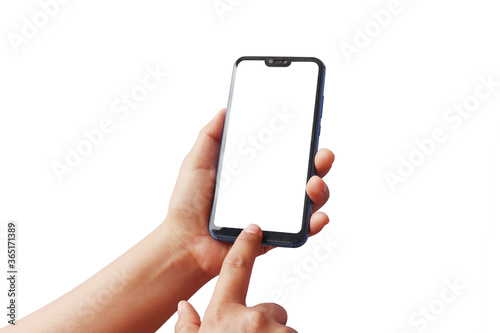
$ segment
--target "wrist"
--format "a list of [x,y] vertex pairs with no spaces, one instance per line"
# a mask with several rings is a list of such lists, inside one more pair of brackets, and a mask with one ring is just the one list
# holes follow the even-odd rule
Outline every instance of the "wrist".
[[178,265],[188,271],[192,272],[198,279],[202,286],[218,274],[209,273],[210,271],[203,262],[199,262],[193,254],[196,244],[196,239],[193,238],[188,231],[178,227],[179,223],[176,223],[180,220],[169,215],[155,231],[159,233],[166,248],[170,256],[175,253],[175,265]]

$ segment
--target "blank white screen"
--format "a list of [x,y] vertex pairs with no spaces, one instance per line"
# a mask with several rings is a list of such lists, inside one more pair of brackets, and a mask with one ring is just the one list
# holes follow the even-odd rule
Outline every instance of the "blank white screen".
[[264,230],[291,233],[299,233],[302,223],[310,146],[311,141],[317,83],[319,68],[317,64],[312,62],[292,62],[289,67],[268,67],[263,60],[247,60],[239,63],[234,80],[234,87],[226,121],[225,144],[222,151],[221,176],[217,191],[214,224],[218,227],[244,228],[251,223],[257,224]]

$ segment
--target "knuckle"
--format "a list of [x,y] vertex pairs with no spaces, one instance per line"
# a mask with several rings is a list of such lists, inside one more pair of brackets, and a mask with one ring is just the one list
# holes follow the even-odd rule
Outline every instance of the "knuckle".
[[261,332],[262,332],[262,329],[265,325],[267,319],[265,313],[261,311],[253,309],[249,311],[245,326],[248,328],[248,333]]
[[225,265],[231,270],[239,270],[247,268],[249,265],[249,263],[247,259],[243,257],[239,256],[236,256],[232,257],[227,257],[225,261]]
[[209,308],[203,319],[203,323],[204,327],[214,328],[220,328],[224,326],[228,320],[228,318],[231,318],[231,313],[224,307],[220,307],[218,306],[214,309]]
[[207,124],[204,126],[199,130],[198,137],[201,138],[205,136],[208,136],[210,131],[210,127],[209,124]]
[[286,323],[288,319],[288,315],[286,309],[280,305],[275,303],[265,303],[260,305],[263,307],[261,308],[263,312],[264,312],[269,316],[275,319],[279,319],[280,322]]
[[287,314],[287,313],[286,309],[282,306],[276,303],[269,303],[270,305],[271,306],[281,311],[285,314]]
[[220,323],[224,321],[225,318],[230,317],[231,314],[228,308],[224,306],[217,306],[215,310],[212,312],[211,313],[211,320],[216,323]]

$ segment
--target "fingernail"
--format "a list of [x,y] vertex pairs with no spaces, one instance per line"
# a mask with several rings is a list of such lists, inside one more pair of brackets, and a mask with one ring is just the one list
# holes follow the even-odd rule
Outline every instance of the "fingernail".
[[259,234],[261,230],[260,227],[254,224],[249,224],[245,229],[244,228],[245,232],[255,234]]
[[181,313],[183,306],[183,301],[180,301],[178,304],[178,314],[180,317]]
[[323,194],[324,193],[326,193],[328,189],[327,185],[326,184],[325,182],[322,189]]

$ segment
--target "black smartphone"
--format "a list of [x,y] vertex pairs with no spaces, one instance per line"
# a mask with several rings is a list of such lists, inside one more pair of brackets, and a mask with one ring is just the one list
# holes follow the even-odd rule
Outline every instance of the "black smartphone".
[[220,241],[234,241],[242,230],[251,223],[259,225],[263,231],[263,245],[287,247],[299,247],[307,241],[312,203],[306,192],[307,181],[315,174],[314,158],[317,151],[322,113],[325,66],[319,59],[311,57],[246,56],[238,59],[234,65],[218,164],[215,187],[209,223],[209,229],[212,236]]

